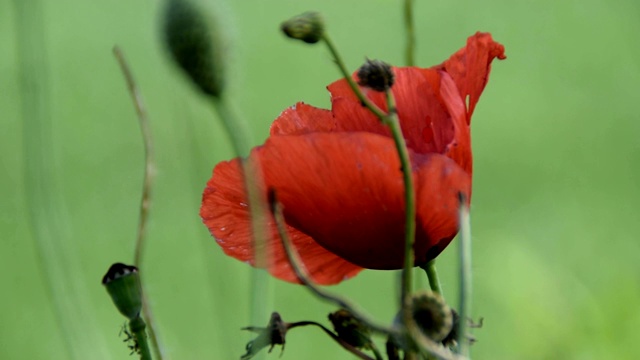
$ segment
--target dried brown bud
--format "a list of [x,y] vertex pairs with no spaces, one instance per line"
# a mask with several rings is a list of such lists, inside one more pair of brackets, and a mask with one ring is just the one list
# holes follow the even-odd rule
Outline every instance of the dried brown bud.
[[361,66],[357,73],[359,85],[373,89],[373,90],[381,92],[389,90],[392,86],[394,82],[394,74],[391,66],[383,61],[377,60],[371,60],[367,59],[364,65]]
[[350,312],[344,309],[341,309],[333,313],[329,314],[328,318],[333,325],[335,331],[338,335],[339,338],[355,348],[359,348],[370,349],[371,347],[372,341],[370,337],[370,330],[350,313]]

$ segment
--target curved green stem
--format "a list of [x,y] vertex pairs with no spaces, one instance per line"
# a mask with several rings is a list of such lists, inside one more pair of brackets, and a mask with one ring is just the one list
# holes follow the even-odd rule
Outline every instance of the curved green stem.
[[395,102],[391,91],[387,91],[386,94],[389,113],[384,119],[384,123],[389,126],[393,137],[400,160],[405,190],[405,228],[404,251],[404,264],[402,274],[402,281],[401,285],[402,293],[401,298],[403,309],[405,308],[406,300],[411,292],[412,285],[411,281],[412,277],[412,269],[414,265],[414,252],[413,248],[415,237],[416,226],[415,221],[416,210],[415,201],[415,192],[409,154],[397,114]]
[[273,194],[271,201],[270,206],[280,238],[289,262],[298,279],[313,293],[318,297],[324,300],[335,304],[338,306],[347,310],[358,320],[373,331],[379,333],[392,336],[398,336],[399,332],[392,328],[376,323],[363,314],[358,308],[347,299],[341,297],[335,294],[330,293],[319,287],[312,281],[300,260],[298,255],[291,245],[291,241],[284,226],[285,222],[281,207],[276,198],[277,194]]
[[[116,46],[113,49],[114,54],[120,66],[126,81],[128,89],[131,95],[138,118],[144,145],[145,167],[142,194],[140,206],[138,232],[137,235],[134,253],[134,266],[140,269],[143,257],[146,231],[151,203],[151,198],[153,181],[155,177],[155,167],[153,139],[146,110],[143,99],[129,66],[120,48]],[[162,344],[158,335],[157,327],[155,321],[144,287],[144,282],[141,282],[142,290],[142,310],[143,314],[149,323],[149,336],[151,340],[156,358],[161,360],[165,358]],[[144,271],[140,275],[141,279]]]
[[348,72],[344,63],[335,46],[327,34],[325,33],[322,38],[332,54],[337,65],[354,93],[363,105],[367,108],[386,125],[390,128],[400,160],[405,190],[405,228],[404,251],[404,260],[401,285],[401,294],[400,298],[402,310],[402,314],[404,319],[411,316],[410,312],[406,305],[406,300],[411,292],[412,267],[414,266],[414,256],[413,245],[415,238],[415,194],[409,154],[397,114],[395,102],[393,95],[391,91],[386,91],[386,95],[388,114],[385,113],[365,96]]
[[[404,324],[406,324],[411,335],[413,333],[408,325],[413,322],[411,311],[408,305],[408,299],[412,290],[412,269],[414,265],[414,247],[416,225],[415,220],[416,212],[414,183],[409,154],[397,114],[395,102],[392,92],[387,89],[386,94],[387,105],[389,113],[382,121],[390,128],[400,160],[405,190],[404,194],[405,206],[405,227],[404,250],[404,261],[401,279],[401,312]],[[409,351],[405,356],[413,356]]]
[[407,66],[414,66],[414,60],[415,38],[414,24],[413,17],[413,0],[404,0],[404,20],[406,36],[405,62]]
[[427,275],[429,282],[431,290],[439,294],[443,297],[442,289],[437,270],[435,262],[435,259],[425,264],[420,266],[424,270]]
[[372,113],[382,121],[387,115],[378,107],[369,100],[362,92],[348,71],[337,49],[328,35],[324,33],[322,39],[327,46],[333,57],[335,62],[338,66],[340,71],[354,93],[358,98],[362,105],[369,109]]
[[[314,321],[299,321],[301,322],[291,323],[287,325],[287,330],[297,327],[309,325],[318,327],[322,330],[336,342],[346,350],[348,351],[358,358],[364,360],[374,360],[369,356],[345,341],[339,337],[330,330],[323,325]],[[377,360],[383,360],[379,352],[373,343],[373,350]]]
[[214,109],[219,117],[226,132],[230,139],[234,151],[236,155],[244,158],[248,156],[251,148],[252,141],[248,125],[244,119],[240,117],[238,117],[231,107],[225,95],[219,97],[213,98]]

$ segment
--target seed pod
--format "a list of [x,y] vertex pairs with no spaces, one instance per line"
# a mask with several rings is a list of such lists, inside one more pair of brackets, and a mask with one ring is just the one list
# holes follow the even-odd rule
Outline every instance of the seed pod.
[[439,294],[429,291],[424,291],[415,294],[409,299],[411,312],[414,320],[422,332],[428,337],[435,341],[439,342],[445,339],[452,329],[453,323],[453,317],[451,308],[446,304],[444,300]]
[[127,319],[132,320],[138,317],[141,310],[142,302],[140,281],[138,271],[135,266],[130,266],[120,263],[114,263],[109,269],[102,279],[102,283],[106,288],[113,301],[120,313],[124,315]]
[[221,96],[225,86],[225,79],[224,48],[218,22],[210,9],[198,0],[168,0],[165,6],[164,19],[164,41],[174,60],[177,64],[199,88],[203,93],[217,98]]

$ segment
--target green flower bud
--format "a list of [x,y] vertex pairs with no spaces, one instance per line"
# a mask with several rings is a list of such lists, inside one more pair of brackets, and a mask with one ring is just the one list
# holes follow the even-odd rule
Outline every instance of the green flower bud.
[[213,15],[205,5],[197,0],[168,0],[165,7],[164,20],[164,39],[173,59],[177,64],[205,94],[215,97],[220,97],[225,87],[224,65],[224,48],[222,44],[222,37],[218,27],[218,23]]
[[142,298],[141,289],[138,271],[135,266],[130,266],[120,263],[114,263],[109,269],[102,279],[102,283],[106,288],[113,301],[120,313],[130,320],[137,318],[140,314],[142,303]]
[[394,74],[390,65],[379,60],[371,60],[367,59],[364,65],[361,66],[357,73],[359,85],[370,88],[376,91],[381,92],[389,90],[392,86],[394,82]]
[[286,21],[281,24],[281,29],[288,37],[304,41],[304,42],[312,44],[320,41],[324,33],[324,23],[321,15],[317,12],[307,12],[294,17]]

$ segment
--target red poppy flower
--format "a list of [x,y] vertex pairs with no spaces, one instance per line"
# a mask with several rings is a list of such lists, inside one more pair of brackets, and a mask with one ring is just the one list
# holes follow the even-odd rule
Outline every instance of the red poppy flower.
[[[265,189],[261,189],[266,200],[266,187],[275,189],[282,204],[288,233],[307,270],[318,284],[334,284],[353,276],[363,269],[400,269],[403,263],[404,223],[404,189],[399,160],[389,130],[359,102],[343,79],[328,85],[333,109],[327,111],[300,102],[284,111],[273,123],[270,136],[264,145],[254,148],[250,156],[260,165],[264,178]],[[414,67],[394,68],[395,80],[392,90],[396,100],[399,119],[409,149],[416,192],[416,212],[415,265],[423,264],[437,256],[457,233],[458,193],[465,194],[468,200],[471,191],[472,157],[469,125],[474,108],[487,82],[493,58],[505,59],[504,46],[493,41],[489,33],[478,33],[468,39],[466,46],[440,65],[425,69]],[[226,254],[251,264],[254,260],[248,207],[238,159],[217,164],[203,194],[201,217]],[[271,217],[268,222],[268,271],[274,276],[290,282],[297,282],[279,239],[274,221]],[[386,107],[383,93],[363,89],[371,100],[385,111]]]

